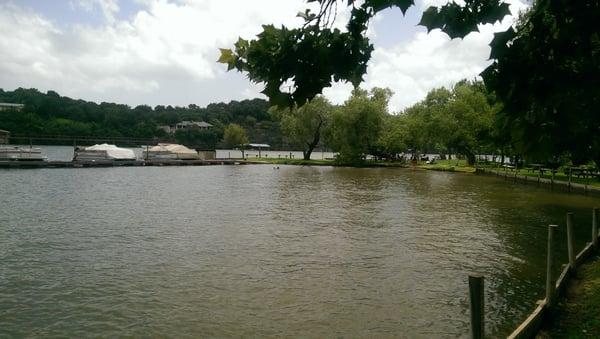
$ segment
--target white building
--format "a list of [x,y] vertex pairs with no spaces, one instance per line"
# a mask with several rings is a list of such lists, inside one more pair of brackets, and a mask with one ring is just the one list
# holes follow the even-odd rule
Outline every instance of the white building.
[[9,132],[5,130],[1,130],[0,128],[0,144],[8,144],[10,135],[10,132]]
[[199,121],[182,121],[174,125],[168,125],[170,126],[164,125],[158,126],[158,128],[163,130],[168,133],[172,134],[179,130],[197,129],[202,130],[207,130],[212,129],[213,125],[203,121],[197,122]]
[[15,110],[20,111],[24,108],[24,104],[7,103],[0,103],[0,111],[11,110]]

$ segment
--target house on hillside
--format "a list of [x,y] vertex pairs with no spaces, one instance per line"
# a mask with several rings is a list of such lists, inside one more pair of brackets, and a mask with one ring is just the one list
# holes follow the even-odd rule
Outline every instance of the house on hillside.
[[173,125],[162,125],[157,127],[163,130],[168,133],[173,134],[179,130],[188,130],[192,129],[203,130],[210,130],[213,126],[212,124],[202,121],[182,121]]
[[189,129],[194,129],[207,130],[213,127],[214,126],[210,124],[203,121],[198,122],[196,121],[183,121],[179,123],[178,122],[175,126],[175,131],[182,129],[184,130]]
[[10,132],[9,132],[5,130],[1,130],[0,128],[0,144],[8,144],[9,142]]
[[21,111],[24,107],[24,105],[22,104],[10,103],[6,103],[0,102],[0,111],[12,110]]

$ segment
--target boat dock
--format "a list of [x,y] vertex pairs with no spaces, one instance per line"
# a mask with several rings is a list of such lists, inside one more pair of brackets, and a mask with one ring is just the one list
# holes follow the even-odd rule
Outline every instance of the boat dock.
[[0,168],[79,168],[102,167],[131,167],[154,166],[196,166],[219,165],[233,165],[256,164],[257,162],[235,159],[196,160],[172,160],[162,159],[160,160],[137,160],[115,161],[98,160],[96,161],[0,161]]

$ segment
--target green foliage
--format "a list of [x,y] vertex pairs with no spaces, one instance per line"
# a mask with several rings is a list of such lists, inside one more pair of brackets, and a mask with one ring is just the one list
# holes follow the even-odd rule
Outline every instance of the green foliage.
[[[307,0],[307,2],[318,2],[320,6],[319,13],[313,13],[308,9],[297,16],[305,21],[300,28],[291,29],[284,26],[277,28],[272,25],[264,25],[263,30],[255,40],[245,40],[240,37],[234,45],[234,49],[222,49],[218,62],[226,64],[229,71],[233,69],[246,73],[251,81],[266,84],[263,93],[269,97],[271,104],[283,107],[301,106],[322,92],[322,88],[329,87],[335,81],[344,81],[352,83],[356,88],[362,82],[373,47],[366,35],[370,20],[379,12],[391,7],[398,7],[404,12],[414,4],[414,0],[366,0],[360,3],[353,0]],[[508,5],[500,0],[465,0],[464,7],[452,2],[440,8],[431,7],[425,11],[420,24],[431,30],[439,28],[453,38],[462,37],[472,31],[476,31],[478,23],[492,23],[502,19],[505,15],[509,14]],[[350,7],[350,15],[345,32],[331,27],[337,15],[338,3]]]
[[471,165],[475,162],[475,154],[493,151],[492,129],[495,115],[499,108],[492,100],[480,82],[473,82],[461,81],[450,90],[443,88],[435,89],[429,92],[425,100],[407,109],[398,118],[396,135],[405,137],[404,143],[414,154],[433,152],[442,154],[449,153],[463,154]]
[[437,28],[448,34],[452,38],[461,38],[474,31],[478,31],[478,24],[490,24],[502,19],[505,15],[510,15],[509,5],[506,3],[501,3],[496,0],[465,0],[463,7],[455,2],[450,2],[440,8],[430,7],[423,13],[422,18],[419,24],[426,27],[430,31]]
[[287,141],[294,147],[298,147],[303,150],[304,160],[309,160],[313,150],[320,144],[322,131],[327,128],[332,107],[330,103],[324,97],[320,96],[315,98],[300,108],[282,108],[272,107],[270,111],[273,116],[280,121],[281,130]]
[[497,60],[482,73],[486,84],[505,104],[498,122],[511,133],[501,137],[512,141],[517,152],[538,159],[556,159],[562,156],[570,157],[575,164],[584,164],[591,158],[600,167],[600,116],[597,112],[600,102],[600,34],[597,28],[600,15],[600,1],[536,0],[529,12],[522,16],[515,29],[511,28],[505,32],[497,33],[491,44],[492,52],[491,57]]
[[405,120],[398,116],[386,116],[385,119],[382,131],[377,142],[378,149],[377,153],[389,159],[395,159],[398,154],[406,152],[409,148],[408,144],[411,131],[408,124],[405,123]]
[[224,133],[223,142],[226,147],[231,148],[238,147],[243,149],[245,145],[249,142],[245,129],[241,126],[237,124],[230,124],[225,128]]
[[331,122],[327,137],[333,150],[339,152],[338,161],[345,163],[358,163],[362,162],[367,154],[375,154],[377,151],[378,143],[385,119],[387,115],[387,105],[392,93],[389,89],[374,88],[369,92],[359,89],[354,90],[350,99],[346,101],[344,105],[333,111]]

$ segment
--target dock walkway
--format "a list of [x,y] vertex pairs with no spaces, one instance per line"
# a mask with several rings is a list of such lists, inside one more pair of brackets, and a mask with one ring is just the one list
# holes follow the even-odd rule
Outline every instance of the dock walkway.
[[0,168],[8,168],[12,169],[27,168],[78,168],[101,167],[131,167],[154,166],[197,166],[220,165],[232,165],[257,164],[260,162],[232,159],[217,159],[213,160],[145,160],[123,161],[0,161]]

